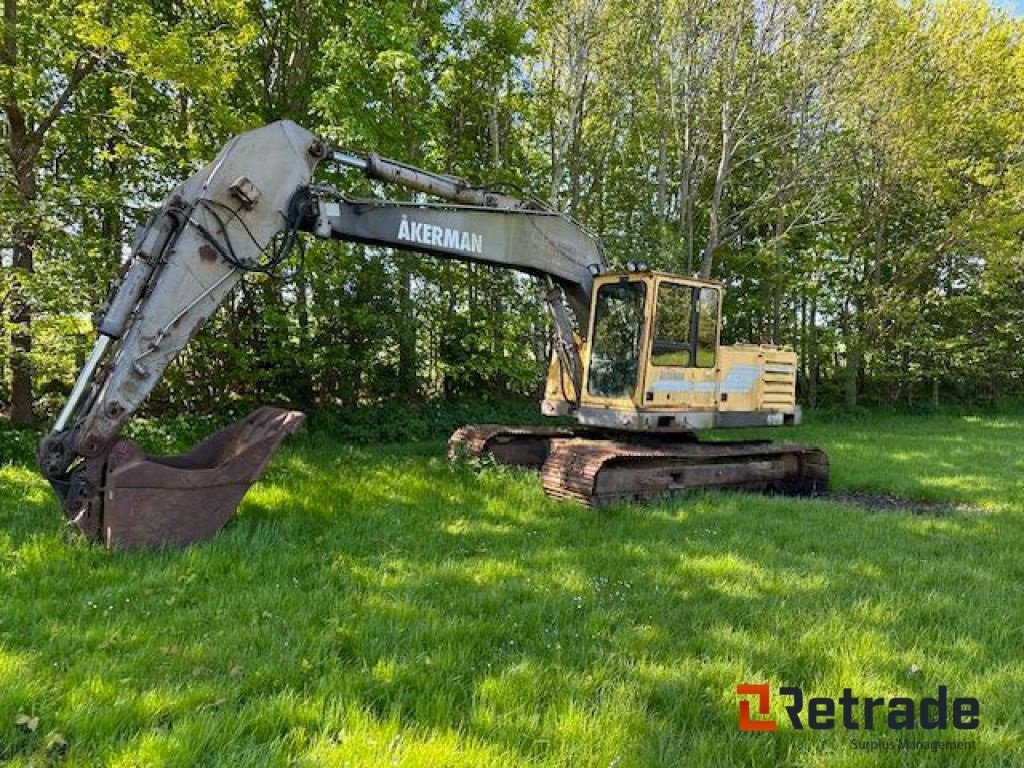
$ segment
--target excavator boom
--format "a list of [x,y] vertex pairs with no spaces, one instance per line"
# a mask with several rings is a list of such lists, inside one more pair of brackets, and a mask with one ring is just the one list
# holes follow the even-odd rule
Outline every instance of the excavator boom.
[[583,232],[579,226],[564,216],[555,212],[371,200],[325,199],[318,201],[322,219],[311,227],[314,232],[338,239],[509,268],[551,281],[565,293],[578,327],[586,327],[595,272],[603,270],[603,261],[595,240]]
[[336,154],[331,159],[360,169],[366,176],[446,199],[446,204],[405,204],[382,200],[353,200],[333,189],[313,183],[313,171],[330,153],[323,141],[292,122],[282,121],[236,136],[210,163],[174,190],[137,234],[131,256],[105,310],[95,344],[51,433],[40,442],[38,462],[74,525],[91,538],[101,538],[108,546],[137,547],[186,544],[212,535],[227,519],[285,437],[301,425],[303,413],[265,408],[215,434],[184,456],[152,457],[120,434],[125,424],[140,407],[172,361],[223,302],[246,272],[272,270],[286,255],[299,232],[508,267],[549,279],[554,287],[545,294],[557,323],[568,368],[581,371],[571,322],[561,303],[566,295],[580,325],[585,324],[593,273],[604,267],[596,241],[566,217],[509,196],[476,188],[457,178],[434,174],[379,157]]

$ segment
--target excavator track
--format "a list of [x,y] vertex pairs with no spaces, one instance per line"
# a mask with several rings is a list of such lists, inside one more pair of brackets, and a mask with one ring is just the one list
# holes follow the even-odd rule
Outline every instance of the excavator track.
[[557,439],[552,441],[549,457],[541,471],[543,486],[549,495],[598,507],[621,501],[650,501],[674,492],[709,488],[744,490],[792,495],[813,495],[826,489],[828,482],[828,459],[822,451],[812,446],[766,442],[694,443],[654,447],[605,440]]
[[699,442],[692,433],[659,436],[647,434],[605,433],[595,429],[571,429],[525,428],[482,425],[457,429],[449,442],[449,458],[491,456],[496,462],[538,469],[547,495],[599,508],[619,501],[644,502],[677,492],[714,488],[809,496],[827,490],[829,466],[826,454],[814,446],[763,441]]
[[478,460],[489,457],[499,464],[523,467],[540,470],[547,460],[552,440],[577,437],[577,430],[570,428],[514,427],[489,424],[464,426],[454,432],[448,441],[447,454],[450,461],[462,459]]

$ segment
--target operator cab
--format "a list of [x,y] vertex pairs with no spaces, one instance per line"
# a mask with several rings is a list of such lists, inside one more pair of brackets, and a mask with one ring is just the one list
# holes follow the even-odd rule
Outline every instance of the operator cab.
[[580,423],[623,430],[688,431],[717,427],[770,425],[796,423],[800,414],[795,402],[796,356],[792,349],[767,345],[720,345],[722,284],[653,271],[602,274],[595,278],[587,340],[583,347],[583,376],[578,408],[565,409],[569,401],[560,370],[554,363],[550,371],[543,412],[553,415],[573,411]]
[[629,272],[599,276],[595,281],[587,360],[581,401],[586,404],[638,408],[662,406],[715,408],[715,373],[719,340],[719,321],[722,290],[720,284],[689,279],[661,272]]
[[[654,402],[657,391],[670,389],[660,382],[662,378],[678,379],[689,369],[715,369],[719,336],[721,289],[719,284],[690,280],[662,273],[629,273],[600,278],[596,281],[590,333],[590,352],[585,381],[585,393],[591,398],[614,401]],[[648,379],[653,386],[640,398],[639,389]],[[676,372],[663,378],[661,374],[671,370]]]

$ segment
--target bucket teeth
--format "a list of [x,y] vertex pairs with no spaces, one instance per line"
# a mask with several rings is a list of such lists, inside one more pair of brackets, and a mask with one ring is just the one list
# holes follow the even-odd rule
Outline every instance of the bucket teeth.
[[244,419],[209,436],[185,454],[172,456],[147,456],[136,443],[123,439],[114,444],[107,456],[101,496],[78,514],[82,523],[87,523],[86,536],[96,530],[107,547],[121,549],[180,547],[212,537],[226,524],[249,488],[258,478],[284,439],[300,427],[306,417],[300,412],[263,406]]

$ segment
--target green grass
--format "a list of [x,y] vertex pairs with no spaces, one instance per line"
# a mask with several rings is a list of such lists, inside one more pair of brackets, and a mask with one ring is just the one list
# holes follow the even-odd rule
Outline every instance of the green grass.
[[[991,417],[879,415],[810,424],[784,436],[821,444],[831,454],[836,488],[881,490],[921,499],[970,503],[978,510],[934,517],[872,512],[822,501],[705,493],[650,506],[595,512],[548,500],[529,473],[448,467],[440,441],[371,449],[340,444],[319,430],[292,440],[225,531],[210,543],[171,553],[112,553],[84,545],[62,529],[55,500],[26,460],[0,466],[0,765],[76,765],[723,766],[1020,765],[1024,759],[1024,592],[1024,414]],[[928,696],[939,686],[980,699],[982,726],[975,732],[912,732],[929,740],[974,739],[968,752],[867,752],[853,748],[852,733],[781,729],[775,733],[738,733],[736,684],[801,685],[808,695]],[[39,718],[34,731],[14,722],[20,714]]]

